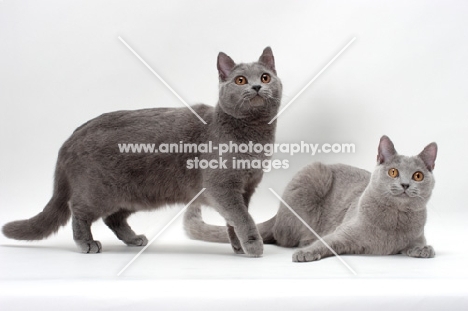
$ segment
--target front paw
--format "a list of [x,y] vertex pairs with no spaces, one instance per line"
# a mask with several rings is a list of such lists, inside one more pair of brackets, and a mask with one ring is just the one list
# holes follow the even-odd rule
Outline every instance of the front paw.
[[432,246],[428,245],[424,245],[426,246],[418,246],[407,250],[406,253],[409,257],[420,258],[432,258],[435,256],[435,252]]
[[303,250],[301,249],[294,252],[292,258],[293,262],[306,262],[317,261],[321,259],[322,258],[321,254],[315,252],[310,250]]
[[88,253],[86,254],[95,253],[100,253],[102,249],[102,246],[100,242],[99,241],[89,240],[80,240],[76,241],[77,244],[80,249],[81,253]]
[[240,247],[240,243],[239,245],[235,245],[231,244],[233,250],[235,254],[245,254],[245,253],[241,246]]
[[244,251],[248,256],[253,257],[261,257],[263,253],[263,241],[260,239],[257,239],[253,240],[248,240],[247,242],[243,243],[242,247]]
[[137,235],[128,240],[124,241],[128,246],[146,246],[148,243],[148,239],[143,235]]

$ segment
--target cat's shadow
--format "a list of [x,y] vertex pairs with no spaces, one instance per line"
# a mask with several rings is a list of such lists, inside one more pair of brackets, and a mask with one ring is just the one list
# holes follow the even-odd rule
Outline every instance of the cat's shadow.
[[74,250],[72,251],[76,251],[76,246],[72,245],[73,246],[67,246],[59,245],[55,246],[51,245],[24,245],[4,244],[0,244],[1,249],[2,248],[23,249],[31,249],[44,250],[68,252]]
[[[206,247],[195,245],[170,245],[166,244],[162,245],[152,244],[151,246],[144,250],[144,253],[149,254],[161,254],[168,255],[172,254],[177,255],[183,254],[190,255],[218,255],[223,256],[230,255],[231,250],[229,244],[225,249],[218,247],[211,247],[207,245]],[[122,245],[113,244],[111,245],[106,245],[103,251],[110,254],[137,254],[144,248],[138,247]]]
[[[153,244],[143,252],[147,254],[162,254],[167,255],[171,254],[178,255],[182,254],[191,255],[199,255],[232,256],[250,258],[245,255],[234,254],[228,244],[223,244],[225,247],[216,244],[203,246],[195,245],[177,245],[179,244],[171,245],[165,244],[161,245]],[[49,251],[53,252],[72,253],[81,254],[74,244],[70,245],[24,245],[4,244],[0,244],[0,248],[23,249],[31,249]],[[137,255],[142,249],[142,247],[138,247],[106,243],[103,245],[103,254],[110,254],[115,255],[120,254],[125,255],[132,254]]]

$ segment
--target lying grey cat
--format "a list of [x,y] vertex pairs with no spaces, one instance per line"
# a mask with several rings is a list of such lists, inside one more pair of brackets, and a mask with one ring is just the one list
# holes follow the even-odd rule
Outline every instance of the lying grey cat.
[[257,62],[248,64],[236,64],[227,54],[219,53],[217,64],[220,79],[218,104],[214,107],[199,104],[192,107],[208,124],[204,124],[187,108],[160,108],[131,111],[119,111],[101,115],[78,128],[60,149],[55,174],[55,180],[53,196],[42,212],[30,219],[8,223],[3,228],[4,236],[20,240],[37,240],[45,238],[67,223],[71,215],[74,239],[83,253],[101,253],[101,243],[93,238],[90,225],[101,217],[118,238],[128,245],[145,246],[148,241],[145,236],[136,234],[127,223],[127,218],[136,211],[152,209],[175,203],[187,203],[203,188],[207,189],[192,205],[208,204],[212,206],[226,219],[233,248],[238,253],[244,252],[253,257],[262,256],[263,244],[254,222],[248,211],[249,201],[264,172],[260,169],[241,170],[229,169],[230,159],[264,159],[268,157],[258,154],[226,154],[227,169],[189,169],[186,162],[197,157],[201,160],[218,160],[217,153],[120,153],[118,143],[154,143],[157,147],[162,143],[183,143],[199,144],[211,142],[214,146],[231,141],[238,144],[251,142],[265,144],[274,143],[276,123],[267,124],[277,114],[282,94],[282,85],[276,74],[274,58],[271,49],[267,46]]
[[[434,186],[433,170],[437,153],[437,144],[431,143],[417,156],[409,157],[397,154],[393,144],[388,137],[383,136],[378,147],[377,166],[373,174],[361,169],[340,164],[332,165],[314,163],[301,170],[288,185],[283,195],[284,201],[300,215],[337,254],[363,254],[386,255],[402,253],[412,257],[430,258],[436,256],[433,248],[427,244],[424,235],[424,227],[426,220],[426,206]],[[334,254],[308,229],[282,203],[276,216],[258,226],[264,242],[287,247],[308,246],[298,250],[293,254],[293,261],[298,262],[314,261]],[[190,217],[186,217],[185,228],[191,238],[215,242],[227,242],[227,237],[222,227],[208,225],[203,222],[199,206],[189,209]]]

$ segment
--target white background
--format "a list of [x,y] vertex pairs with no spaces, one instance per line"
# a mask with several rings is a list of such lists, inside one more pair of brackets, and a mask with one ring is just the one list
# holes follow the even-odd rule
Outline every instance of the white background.
[[[389,278],[421,280],[415,286],[431,287],[429,280],[439,280],[445,287],[434,295],[455,308],[467,303],[467,292],[460,292],[459,282],[466,285],[466,208],[468,65],[468,1],[132,1],[4,1],[0,2],[0,223],[33,216],[45,206],[51,194],[54,167],[58,150],[75,128],[89,119],[108,111],[154,107],[181,107],[182,103],[161,84],[117,38],[122,37],[188,102],[215,105],[217,98],[216,56],[221,50],[238,62],[256,61],[265,46],[272,46],[278,73],[284,85],[283,105],[295,96],[352,37],[357,39],[278,119],[277,142],[355,143],[356,154],[300,155],[289,157],[291,168],[267,173],[252,201],[251,212],[256,220],[263,221],[275,214],[278,202],[267,189],[271,187],[280,193],[295,173],[311,161],[339,162],[373,170],[378,141],[382,134],[390,136],[400,154],[418,154],[432,140],[440,145],[435,174],[437,182],[429,208],[428,239],[434,246],[438,255],[434,260],[423,261],[395,256],[386,258],[347,256],[361,279],[385,280]],[[399,297],[404,291],[401,284],[378,291],[374,283],[346,283],[343,279],[354,278],[334,259],[301,265],[290,263],[292,250],[269,246],[263,259],[249,260],[231,255],[229,246],[190,241],[184,237],[180,222],[176,222],[121,279],[146,280],[178,279],[186,285],[189,279],[250,279],[248,287],[263,279],[307,279],[310,286],[317,286],[319,279],[339,278],[335,294],[344,296],[326,306],[339,308],[339,303],[348,301],[345,288],[359,284],[368,289],[369,295]],[[47,241],[23,243],[0,238],[1,285],[11,290],[4,292],[1,302],[10,307],[32,302],[51,303],[50,296],[33,295],[35,281],[48,280],[51,288],[62,288],[60,281],[81,288],[77,279],[86,279],[89,287],[115,280],[115,274],[137,253],[137,249],[124,247],[101,223],[97,223],[93,233],[104,245],[104,254],[88,257],[76,253],[69,225]],[[130,220],[136,231],[152,236],[181,208],[137,215]],[[244,291],[245,299],[255,297],[245,308],[270,301],[267,293],[282,292],[274,281],[259,289],[262,300],[255,296],[256,291]],[[210,283],[220,301],[229,301],[234,282],[226,284]],[[293,285],[284,290],[281,302],[302,301],[294,298],[308,293],[298,293]],[[183,304],[184,299],[160,300],[153,298],[153,306]],[[438,306],[427,297],[431,292],[422,292],[413,299],[425,297],[427,306]],[[75,302],[82,302],[93,295],[75,294]],[[30,286],[31,292],[16,292],[15,286]],[[374,300],[354,299],[355,305]],[[220,221],[214,214],[208,214],[213,221]],[[181,290],[180,297],[191,295]],[[110,289],[106,297],[114,297]]]

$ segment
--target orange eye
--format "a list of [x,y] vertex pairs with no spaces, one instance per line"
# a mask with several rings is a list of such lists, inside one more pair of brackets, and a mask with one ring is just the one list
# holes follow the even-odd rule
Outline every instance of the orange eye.
[[247,79],[243,76],[239,76],[235,78],[235,83],[238,85],[245,85],[247,83]]
[[424,178],[424,174],[422,172],[418,171],[414,173],[412,177],[413,180],[418,181],[422,181]]
[[397,169],[393,168],[388,171],[388,175],[393,178],[395,178],[399,176],[399,171]]
[[261,77],[261,79],[262,83],[266,83],[265,84],[270,82],[271,80],[271,76],[268,74],[264,73]]

